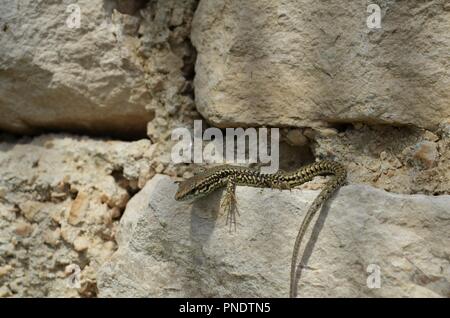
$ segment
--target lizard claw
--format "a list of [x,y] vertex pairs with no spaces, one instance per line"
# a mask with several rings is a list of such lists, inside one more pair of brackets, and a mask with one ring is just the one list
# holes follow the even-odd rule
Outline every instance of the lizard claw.
[[237,201],[234,193],[232,192],[230,193],[226,193],[221,204],[221,207],[226,214],[226,225],[230,225],[230,232],[234,224],[235,231],[236,229],[236,215],[239,215],[239,211],[237,207]]

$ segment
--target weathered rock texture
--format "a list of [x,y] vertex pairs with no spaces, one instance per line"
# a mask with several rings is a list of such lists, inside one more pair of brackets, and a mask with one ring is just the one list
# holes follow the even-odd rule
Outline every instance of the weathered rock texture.
[[445,194],[450,194],[450,139],[443,130],[436,134],[429,131],[404,127],[400,129],[394,127],[378,126],[370,126],[359,124],[346,126],[344,130],[339,132],[328,129],[327,134],[316,133],[312,134],[313,141],[312,146],[314,154],[318,157],[333,158],[345,165],[348,171],[348,178],[350,183],[364,183],[396,193],[421,193],[434,195]]
[[[170,296],[287,297],[289,285],[289,266],[293,242],[304,213],[318,191],[284,191],[238,187],[237,196],[240,213],[237,230],[230,232],[223,216],[218,214],[220,191],[196,203],[177,203],[172,199],[177,187],[167,176],[156,175],[140,192],[131,199],[121,220],[118,235],[119,249],[101,269],[98,277],[99,295],[105,297],[165,297]],[[450,248],[448,244],[450,237],[450,196],[396,195],[364,185],[350,185],[342,188],[321,213],[307,245],[303,263],[307,265],[302,272],[299,285],[299,296],[337,296],[450,297]],[[370,264],[377,264],[381,270],[381,289],[371,289],[366,285],[369,274],[365,271]]]
[[148,107],[155,115],[155,119],[150,122],[147,127],[147,133],[153,142],[170,140],[172,128],[180,126],[191,126],[193,118],[199,117],[193,101],[193,89],[192,82],[194,75],[194,65],[196,57],[196,52],[191,43],[190,39],[191,23],[198,0],[159,0],[149,2],[146,8],[142,13],[146,22],[141,26],[142,40],[142,53],[146,60],[145,68],[147,73],[147,85],[153,97],[152,102]]
[[192,40],[198,51],[198,59],[196,65],[195,93],[198,110],[212,123],[222,127],[241,125],[298,126],[320,126],[338,122],[358,122],[416,126],[434,129],[443,121],[450,118],[450,73],[448,49],[450,45],[450,8],[447,1],[377,1],[382,11],[382,29],[369,29],[366,24],[368,0],[357,1],[253,0],[245,1],[231,0],[205,1],[200,2],[194,18]]
[[[115,234],[119,219],[129,199],[150,177],[150,162],[153,147],[147,139],[135,142],[102,141],[89,138],[58,135],[46,135],[30,140],[26,139],[5,141],[4,137],[0,143],[0,297],[8,296],[25,297],[49,296],[58,297],[95,296],[97,292],[96,283],[96,270],[116,249]],[[75,265],[80,267],[80,288],[74,290],[69,283],[71,269]]]
[[0,113],[0,130],[17,133],[34,133],[44,130],[77,131],[101,134],[111,134],[128,138],[138,135],[145,136],[148,121],[154,118],[156,107],[178,108],[192,105],[189,86],[194,53],[188,38],[191,20],[196,1],[152,1],[150,6],[147,1],[84,0],[75,2],[81,12],[79,28],[68,27],[75,24],[77,11],[64,2],[27,1],[19,3],[13,0],[8,0],[0,6]]
[[[212,126],[281,126],[281,168],[289,171],[317,157],[337,160],[347,167],[350,186],[344,187],[325,208],[302,261],[307,264],[300,277],[299,296],[450,296],[449,257],[450,131],[448,38],[450,6],[444,1],[379,1],[383,14],[381,30],[368,30],[366,23],[368,1],[343,1],[202,0],[192,23],[198,0],[82,0],[74,2],[80,8],[80,28],[70,28],[77,7],[69,7],[70,1],[3,1],[0,8],[0,130],[22,134],[51,130],[113,135],[128,139],[147,134],[150,139],[133,142],[110,141],[67,135],[45,135],[32,139],[17,139],[0,135],[0,297],[68,296],[73,297],[117,296],[287,296],[291,250],[301,219],[317,192],[296,190],[291,193],[238,187],[240,216],[237,231],[228,232],[224,217],[218,217],[219,193],[193,204],[174,202],[175,186],[169,178],[158,175],[142,189],[155,174],[191,177],[192,165],[174,165],[170,157],[172,128],[191,127],[193,119],[200,118],[193,101],[196,52],[190,41],[190,34],[200,54],[196,64],[195,89],[198,108]],[[381,269],[381,289],[369,289],[366,284],[368,264],[378,264]],[[311,190],[319,189],[326,178],[319,178],[301,188]],[[75,289],[71,274],[80,266],[80,287]],[[442,196],[392,195],[380,189],[401,193],[422,193]],[[117,248],[116,237],[120,216],[134,193],[121,222]],[[113,255],[112,259],[100,270],[100,284],[97,290],[98,269]],[[373,124],[407,124],[401,128]]]

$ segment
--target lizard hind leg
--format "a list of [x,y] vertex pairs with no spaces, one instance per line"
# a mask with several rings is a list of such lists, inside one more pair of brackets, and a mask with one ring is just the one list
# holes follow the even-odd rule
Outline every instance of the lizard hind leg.
[[240,215],[237,206],[237,202],[235,193],[236,187],[236,181],[232,178],[230,178],[227,183],[226,189],[221,202],[221,207],[226,214],[226,224],[230,226],[230,232],[232,227],[236,230],[236,215]]

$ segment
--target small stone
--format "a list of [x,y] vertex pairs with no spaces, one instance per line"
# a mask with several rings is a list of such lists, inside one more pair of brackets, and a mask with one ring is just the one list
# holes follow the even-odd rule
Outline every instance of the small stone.
[[429,141],[435,142],[439,140],[439,137],[435,134],[430,131],[426,130],[424,134],[424,138]]
[[52,198],[57,199],[62,199],[67,196],[67,194],[63,192],[52,192],[51,195]]
[[0,286],[0,298],[3,298],[11,296],[12,294],[9,288],[5,285],[4,284],[1,288]]
[[74,248],[76,251],[81,252],[87,250],[89,246],[89,240],[84,237],[78,237],[73,241]]
[[307,144],[308,144],[308,140],[304,135],[300,129],[293,129],[288,132],[286,137],[288,142],[293,145],[296,146],[303,146]]
[[79,192],[76,198],[72,203],[68,218],[68,223],[72,225],[76,225],[82,221],[83,215],[89,203],[88,196],[87,194],[83,192]]
[[160,174],[161,173],[164,171],[164,165],[161,163],[159,163],[155,169],[156,173]]
[[1,266],[0,269],[0,278],[2,278],[4,276],[8,275],[13,269],[14,268],[10,265],[8,264],[4,266]]
[[44,233],[44,242],[52,246],[55,246],[59,244],[59,241],[61,236],[61,232],[60,228],[58,228],[53,231],[49,230]]
[[439,155],[436,143],[428,141],[422,141],[415,146],[413,152],[413,158],[418,162],[424,166],[424,167],[429,168],[433,167]]
[[14,232],[18,235],[23,237],[27,237],[28,236],[32,233],[33,229],[32,225],[28,223],[23,221],[19,221],[16,225]]
[[34,221],[42,206],[41,202],[27,201],[26,202],[19,204],[19,206],[20,210],[25,218],[29,221]]
[[186,179],[190,178],[194,176],[194,173],[190,171],[185,171],[187,172],[184,172],[182,176],[183,176],[184,179]]
[[71,263],[71,261],[69,257],[65,256],[66,257],[60,257],[56,258],[56,263],[62,265],[67,265]]
[[368,167],[371,171],[375,172],[379,170],[381,165],[379,161],[374,161],[368,165]]
[[318,128],[317,130],[318,134],[322,137],[329,137],[334,136],[338,134],[338,131],[336,129],[330,128]]
[[306,128],[303,133],[304,135],[305,136],[310,139],[315,139],[316,135],[316,131],[310,128]]
[[158,125],[164,127],[168,125],[166,124],[168,124],[166,119],[162,117],[157,117],[155,120]]

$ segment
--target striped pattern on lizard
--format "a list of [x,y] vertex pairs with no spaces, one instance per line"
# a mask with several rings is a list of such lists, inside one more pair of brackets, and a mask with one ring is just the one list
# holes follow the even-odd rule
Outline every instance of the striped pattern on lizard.
[[346,169],[340,164],[333,161],[324,160],[304,166],[294,172],[279,172],[272,174],[265,174],[253,169],[239,166],[225,165],[214,167],[203,171],[186,180],[179,183],[179,187],[174,199],[179,200],[196,199],[204,196],[222,187],[227,187],[221,205],[227,215],[227,223],[236,224],[236,213],[238,213],[236,203],[235,190],[237,185],[265,188],[271,188],[283,190],[290,189],[312,180],[315,176],[324,175],[331,175],[333,176],[313,202],[309,208],[305,216],[301,225],[294,244],[291,266],[290,281],[290,297],[296,297],[296,269],[299,249],[303,238],[310,222],[321,205],[346,181]]

